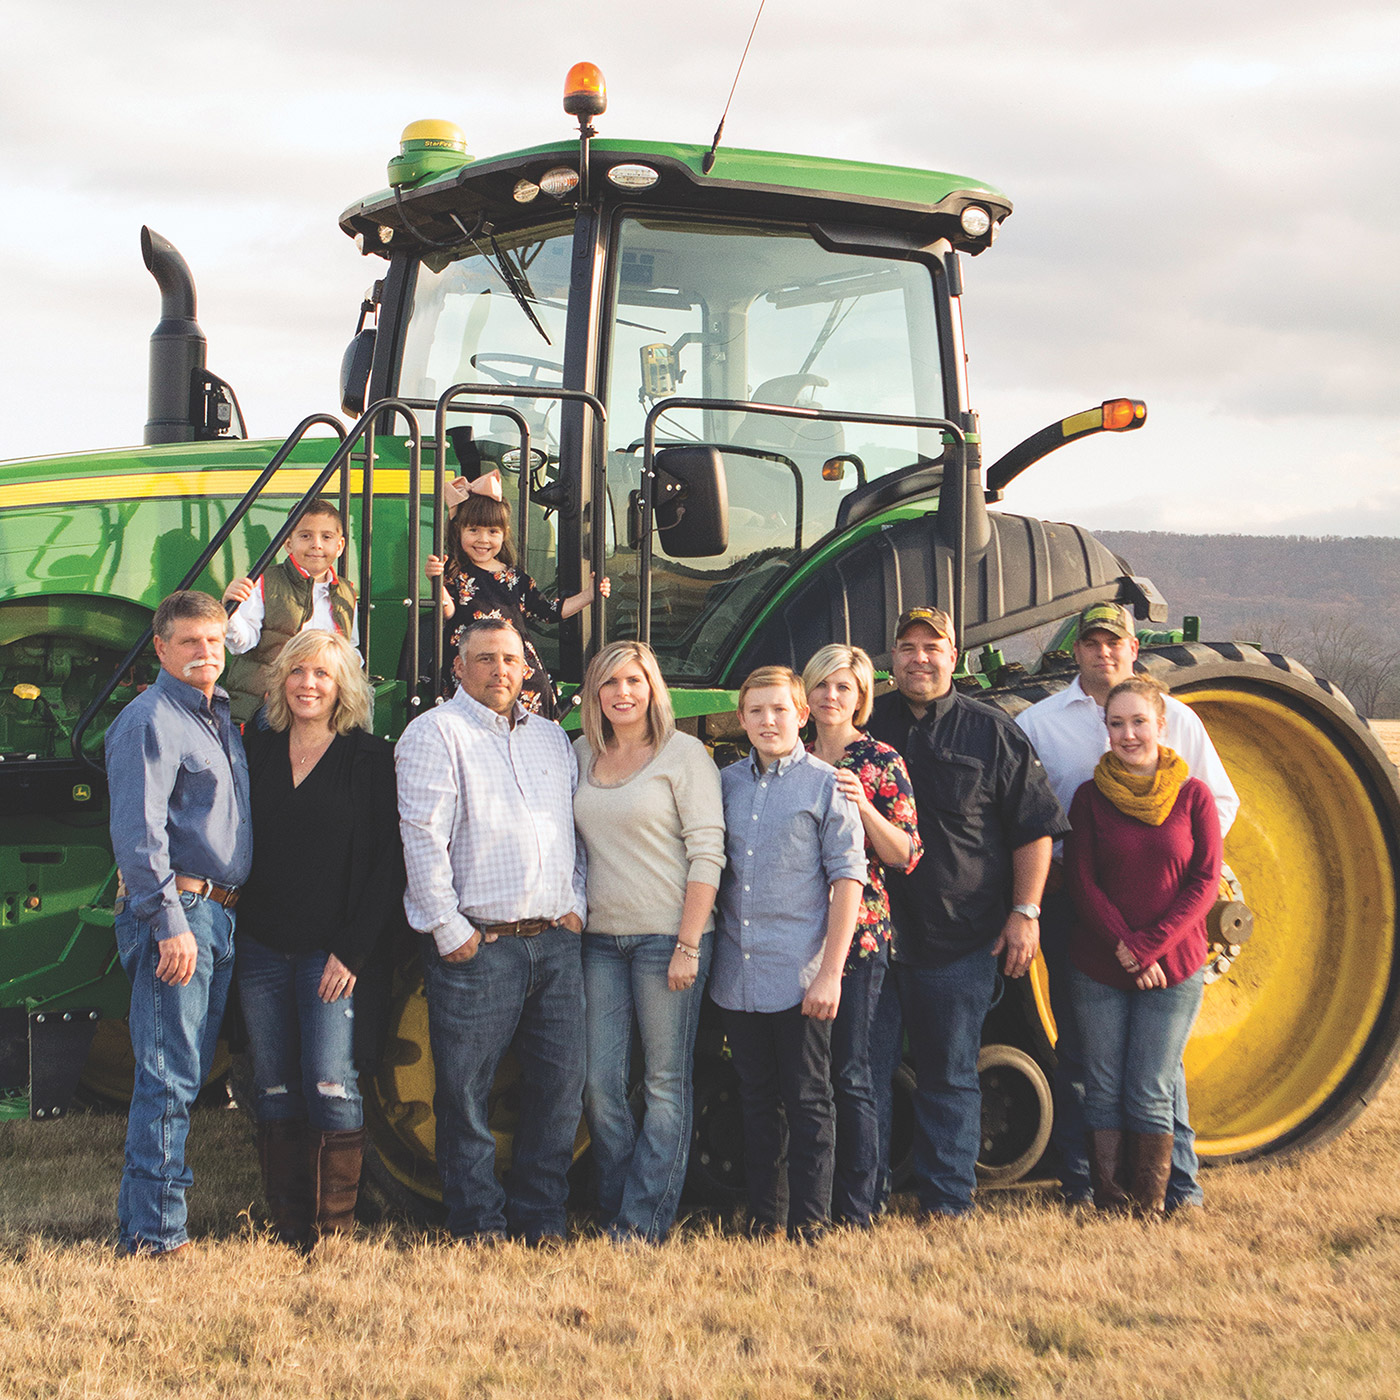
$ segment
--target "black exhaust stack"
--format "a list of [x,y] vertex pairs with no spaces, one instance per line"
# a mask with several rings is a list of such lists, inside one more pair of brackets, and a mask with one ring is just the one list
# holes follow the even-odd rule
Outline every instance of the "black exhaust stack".
[[150,339],[148,415],[144,433],[145,444],[193,441],[203,436],[203,412],[197,398],[197,385],[202,384],[206,355],[206,339],[196,320],[196,295],[192,275],[183,257],[170,242],[144,225],[140,234],[142,257],[161,290],[161,318]]

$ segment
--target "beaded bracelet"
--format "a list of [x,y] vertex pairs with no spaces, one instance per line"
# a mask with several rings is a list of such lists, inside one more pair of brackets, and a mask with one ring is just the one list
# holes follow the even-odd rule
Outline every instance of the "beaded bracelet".
[[693,948],[685,944],[678,939],[675,946],[675,950],[682,953],[688,958],[697,962],[700,960],[701,954],[698,947]]

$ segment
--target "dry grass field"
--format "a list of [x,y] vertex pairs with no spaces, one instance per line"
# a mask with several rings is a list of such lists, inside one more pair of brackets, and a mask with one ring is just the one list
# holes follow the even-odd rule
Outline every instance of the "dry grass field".
[[880,1398],[911,1400],[976,1396],[1274,1400],[1393,1400],[1400,1392],[1400,1077],[1340,1138],[1319,1151],[1257,1168],[1224,1168],[1207,1174],[1208,1208],[1155,1227],[1064,1211],[1035,1191],[991,1193],[970,1222],[932,1229],[897,1216],[866,1236],[837,1233],[815,1248],[745,1241],[695,1221],[661,1250],[620,1250],[586,1236],[554,1253],[444,1246],[393,1226],[323,1248],[308,1260],[274,1244],[256,1228],[258,1193],[249,1126],[237,1112],[200,1110],[192,1137],[194,1253],[172,1262],[115,1258],[112,1222],[124,1124],[120,1115],[77,1115],[54,1125],[0,1124],[0,1397],[399,1397],[438,1400],[460,1397]]
[[301,1258],[254,1229],[257,1195],[249,1128],[239,1113],[202,1109],[192,1136],[194,1253],[172,1262],[115,1258],[111,1227],[124,1121],[117,1115],[78,1115],[56,1125],[0,1124],[0,1396],[7,1397],[561,1397],[1094,1397],[1327,1397],[1390,1400],[1400,1391],[1400,1079],[1338,1140],[1317,1152],[1258,1169],[1224,1168],[1207,1174],[1208,1208],[1155,1228],[1064,1211],[1034,1191],[991,1194],[971,1222],[931,1229],[897,1217],[865,1236],[838,1233],[814,1248],[751,1242],[694,1224],[661,1250],[619,1250],[585,1237],[554,1253],[445,1246],[390,1226]]

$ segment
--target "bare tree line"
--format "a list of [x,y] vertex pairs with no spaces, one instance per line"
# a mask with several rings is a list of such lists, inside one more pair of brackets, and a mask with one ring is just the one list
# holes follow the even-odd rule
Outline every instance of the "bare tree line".
[[1258,619],[1247,627],[1245,635],[1265,650],[1286,653],[1342,690],[1361,714],[1370,718],[1400,717],[1400,647],[1394,633],[1353,617],[1321,615],[1306,619]]

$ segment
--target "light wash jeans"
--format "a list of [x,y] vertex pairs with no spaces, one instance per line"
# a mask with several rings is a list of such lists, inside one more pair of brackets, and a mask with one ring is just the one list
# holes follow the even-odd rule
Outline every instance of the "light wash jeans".
[[194,1178],[184,1159],[190,1110],[212,1065],[233,969],[234,914],[217,903],[193,893],[182,893],[179,900],[198,946],[196,969],[186,986],[167,985],[154,975],[160,957],[154,928],[123,909],[115,917],[115,934],[120,961],[132,984],[129,1023],[135,1071],[118,1208],[120,1247],[128,1252],[166,1253],[186,1242],[186,1193]]
[[[714,938],[710,933],[702,939],[696,981],[681,993],[668,989],[667,972],[675,944],[674,937],[654,934],[618,935],[584,933],[583,966],[586,1012],[587,1066],[584,1101],[597,1173],[599,1204],[603,1226],[616,1238],[639,1237],[656,1243],[665,1238],[674,1221],[686,1173],[692,1128],[693,1050]],[[640,1128],[629,1103],[634,1025],[640,1035],[643,1064],[642,1084],[643,1110]]]
[[305,1120],[316,1131],[349,1131],[363,1125],[362,1103],[353,1058],[354,1015],[351,995],[326,1003],[317,994],[328,956],[324,949],[308,953],[286,953],[269,948],[244,934],[239,940],[236,961],[237,985],[249,1042],[256,1091],[255,1112],[258,1122]]
[[1182,1066],[1182,1057],[1202,1001],[1204,970],[1169,988],[1144,991],[1115,989],[1092,979],[1071,964],[1069,974],[1075,1016],[1078,1023],[1085,1076],[1084,1120],[1090,1131],[1117,1129],[1146,1134],[1173,1134],[1176,1085]]

